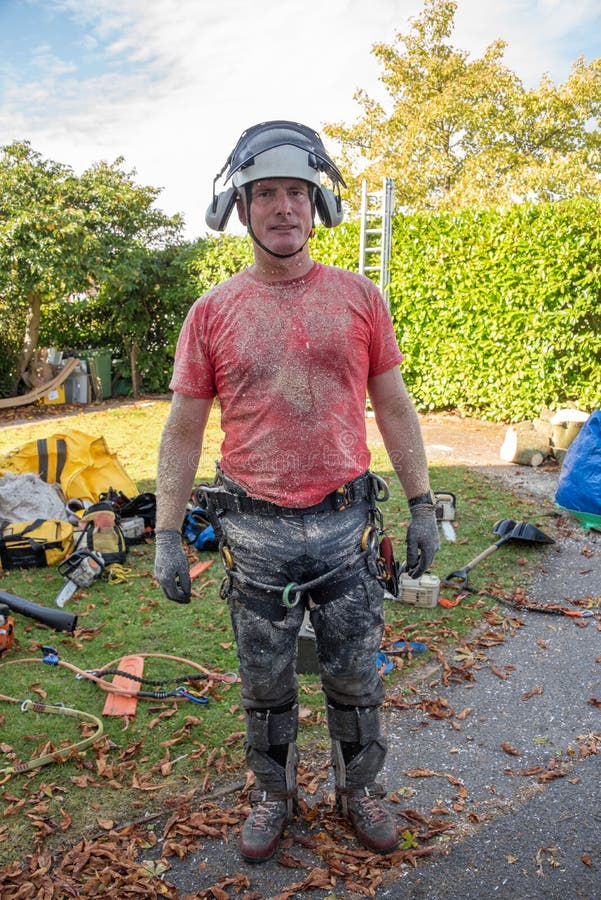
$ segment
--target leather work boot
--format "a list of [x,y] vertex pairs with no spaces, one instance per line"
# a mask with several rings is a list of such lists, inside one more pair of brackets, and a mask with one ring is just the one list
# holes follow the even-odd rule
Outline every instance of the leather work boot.
[[263,862],[271,858],[277,849],[288,820],[288,806],[289,792],[253,790],[249,796],[251,811],[245,822],[241,833],[239,847],[242,857],[249,863]]
[[378,801],[385,797],[385,792],[380,785],[372,784],[364,787],[358,787],[336,788],[339,798],[339,805],[344,813],[344,806],[358,837],[367,848],[379,853],[389,853],[395,850],[399,844],[399,838],[397,828],[390,813]]

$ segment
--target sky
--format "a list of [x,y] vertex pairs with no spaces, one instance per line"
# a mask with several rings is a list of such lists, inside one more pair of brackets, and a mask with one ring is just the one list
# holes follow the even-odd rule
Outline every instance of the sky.
[[[156,204],[167,214],[182,213],[188,240],[205,234],[204,212],[212,197],[212,183],[244,128],[277,117],[300,121],[320,131],[325,123],[355,121],[362,111],[353,97],[359,88],[378,101],[387,97],[379,78],[383,71],[371,52],[375,42],[394,43],[396,33],[409,33],[412,19],[423,11],[423,0],[0,0],[0,146],[26,139],[43,157],[72,167],[77,174],[93,164],[123,157],[125,170],[135,172],[135,182],[162,189]],[[506,41],[504,60],[528,88],[536,88],[544,74],[557,84],[565,81],[577,56],[589,61],[601,56],[601,0],[459,0],[451,43],[476,60],[496,38]]]

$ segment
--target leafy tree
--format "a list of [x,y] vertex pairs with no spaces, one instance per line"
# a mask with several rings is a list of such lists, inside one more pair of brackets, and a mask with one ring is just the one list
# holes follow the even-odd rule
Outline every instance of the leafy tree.
[[601,169],[601,139],[599,129],[601,102],[601,58],[588,64],[581,58],[577,59],[565,84],[556,87],[545,76],[536,90],[526,91],[517,75],[503,64],[504,42],[498,39],[488,46],[480,59],[470,60],[468,54],[449,45],[457,4],[452,0],[425,0],[423,13],[412,21],[412,30],[406,35],[398,33],[394,44],[378,43],[371,49],[383,68],[381,79],[389,98],[386,107],[360,90],[354,95],[363,112],[353,124],[332,123],[324,130],[341,144],[341,160],[344,170],[352,173],[349,194],[359,196],[358,183],[365,177],[372,191],[381,188],[383,177],[394,177],[397,205],[414,209],[454,208],[502,204],[523,200],[552,200],[578,196],[599,197]]
[[110,349],[113,359],[115,377],[123,382],[130,382],[133,395],[165,391],[169,383],[175,345],[182,321],[197,294],[190,266],[195,254],[195,245],[184,243],[161,249],[140,249],[135,251],[138,256],[130,278],[119,283],[106,282],[95,296],[74,299],[68,303],[49,303],[40,330],[40,340],[44,346],[60,347],[68,351],[77,351],[90,346]]
[[133,174],[122,170],[122,157],[111,164],[99,163],[77,177],[70,167],[44,159],[25,141],[3,147],[0,159],[0,308],[18,333],[20,346],[13,387],[15,392],[37,345],[44,303],[65,303],[74,294],[93,295],[107,285],[119,286],[136,279],[147,248],[158,248],[177,241],[181,228],[180,217],[168,217],[153,205],[160,190],[135,184]]
[[198,242],[196,256],[191,265],[191,271],[195,279],[195,283],[198,295],[203,294],[222,281],[227,279],[251,265],[253,258],[252,246],[250,240],[247,236],[236,236],[224,234],[217,236],[210,236]]
[[113,334],[119,334],[125,352],[129,354],[129,370],[131,374],[133,396],[137,397],[142,390],[149,392],[165,390],[171,376],[174,348],[182,321],[196,297],[195,287],[190,268],[194,253],[194,245],[184,244],[154,251],[142,250],[134,276],[116,290],[107,288],[101,296],[107,313],[107,322]]

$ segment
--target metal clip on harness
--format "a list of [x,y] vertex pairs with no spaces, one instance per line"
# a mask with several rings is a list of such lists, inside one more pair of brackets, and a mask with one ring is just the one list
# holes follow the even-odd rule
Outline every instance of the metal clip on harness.
[[[226,574],[221,592],[222,596],[226,594],[232,580],[238,581],[240,585],[252,587],[265,592],[281,594],[281,604],[289,609],[296,607],[299,603],[303,594],[315,588],[322,586],[351,567],[351,563],[345,562],[319,577],[303,583],[290,582],[282,588],[255,580],[244,575],[234,568],[231,552],[226,545],[222,549],[222,560]],[[372,552],[369,548],[361,552],[359,559],[366,558]]]

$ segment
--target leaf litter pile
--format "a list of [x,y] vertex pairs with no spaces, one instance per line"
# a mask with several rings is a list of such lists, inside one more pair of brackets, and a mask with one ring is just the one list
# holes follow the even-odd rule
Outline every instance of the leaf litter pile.
[[[208,774],[201,786],[182,797],[165,801],[161,813],[120,825],[105,819],[96,819],[99,831],[54,854],[44,845],[46,836],[57,831],[68,834],[71,823],[66,811],[59,822],[48,815],[47,798],[68,793],[64,785],[43,782],[29,799],[13,797],[6,784],[2,796],[6,824],[0,825],[0,842],[6,839],[11,814],[28,806],[26,814],[34,833],[35,850],[23,860],[16,860],[0,870],[0,895],[3,900],[65,900],[70,897],[128,897],[226,900],[238,896],[259,900],[266,896],[253,886],[253,867],[216,875],[211,885],[195,892],[181,893],[168,877],[172,867],[189,856],[211,852],[211,842],[218,842],[217,857],[225,859],[225,848],[237,848],[237,837],[248,811],[247,796],[252,780],[200,797],[199,793],[211,787]],[[270,900],[281,900],[314,891],[330,893],[342,890],[356,896],[374,896],[378,888],[391,883],[401,867],[417,868],[421,860],[446,847],[459,824],[450,813],[462,814],[469,795],[462,781],[451,774],[421,767],[404,772],[409,779],[444,779],[456,790],[451,807],[434,804],[428,816],[402,804],[412,790],[389,793],[390,807],[397,816],[401,841],[398,850],[384,857],[361,848],[346,821],[337,814],[332,793],[323,793],[328,761],[322,764],[299,768],[300,797],[297,823],[284,836],[278,853],[269,866],[278,866],[280,883],[282,869],[299,874],[277,893],[269,893]],[[444,652],[454,635],[446,617],[402,628],[387,626],[383,650],[392,652],[397,643],[406,643],[409,652],[394,659],[394,667],[401,670],[412,663],[410,644],[427,634],[428,648],[437,661],[435,678],[425,687],[405,682],[403,691],[392,687],[385,705],[397,709],[418,709],[428,718],[447,721],[457,731],[473,710],[468,706],[456,712],[445,698],[430,693],[435,686],[474,682],[478,670],[486,666],[502,681],[510,677],[512,667],[496,668],[486,651],[506,640],[507,633],[526,624],[520,619],[485,609],[481,614],[484,626],[473,640],[456,640],[452,653]],[[561,759],[551,759],[547,765],[523,769],[507,766],[504,775],[529,777],[541,783],[568,776],[576,763],[601,751],[601,733],[579,736],[576,747],[570,747]],[[82,774],[70,780],[82,790],[96,778],[110,778],[117,784],[126,771],[135,779],[136,746],[129,747],[118,763],[108,763],[108,749],[102,742],[94,747],[95,763],[81,761]],[[214,751],[206,762],[218,772],[227,754]],[[519,757],[521,753],[506,742],[500,745],[509,758]],[[541,686],[523,694],[524,703],[545,689]],[[171,766],[168,752],[160,774],[169,774]],[[139,781],[140,790],[152,790],[152,783]],[[195,861],[196,870],[201,873],[206,864]],[[591,698],[587,702],[599,707],[599,698]],[[242,732],[230,739],[242,740]]]
[[[210,841],[234,843],[248,811],[244,791],[235,802],[225,805],[212,800],[193,802],[193,791],[189,800],[180,801],[159,830],[139,821],[116,828],[105,822],[106,834],[81,841],[58,859],[41,846],[27,859],[25,867],[18,861],[5,867],[0,880],[2,900],[29,898],[107,897],[179,898],[185,900],[212,898],[220,900],[239,895],[258,900],[265,895],[253,890],[252,878],[243,873],[225,874],[209,887],[198,892],[180,894],[169,881],[170,860],[176,857],[180,860],[197,853]],[[373,896],[375,890],[383,881],[385,872],[406,865],[416,866],[419,858],[430,855],[435,847],[427,842],[450,829],[450,825],[433,817],[429,819],[411,810],[400,810],[399,817],[406,823],[401,828],[401,847],[392,854],[382,857],[358,846],[351,831],[336,812],[332,798],[321,799],[312,806],[302,797],[299,801],[299,822],[304,833],[295,825],[294,834],[285,837],[274,863],[285,869],[298,871],[299,876],[276,896],[282,900],[312,890],[332,891],[338,884],[362,896]],[[318,789],[320,778],[310,774],[301,766],[298,782],[307,796]]]

